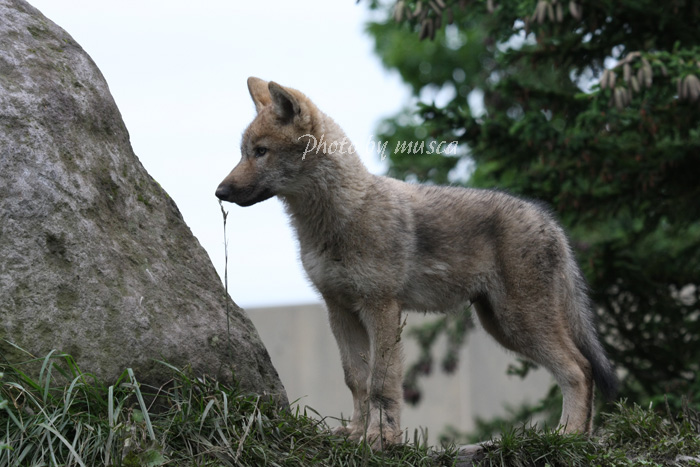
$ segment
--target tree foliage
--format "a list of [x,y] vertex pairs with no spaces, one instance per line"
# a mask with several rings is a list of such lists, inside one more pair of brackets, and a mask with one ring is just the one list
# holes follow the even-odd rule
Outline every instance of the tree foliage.
[[458,155],[391,151],[390,174],[404,179],[497,188],[550,203],[568,229],[581,264],[590,283],[604,342],[623,379],[623,396],[641,403],[668,395],[672,404],[685,394],[700,404],[700,286],[700,0],[583,0],[567,2],[560,0],[401,0],[392,4],[371,3],[379,18],[368,25],[377,53],[387,68],[397,71],[413,91],[414,99],[403,111],[381,123],[378,138],[389,141],[389,149],[402,140],[460,141]]

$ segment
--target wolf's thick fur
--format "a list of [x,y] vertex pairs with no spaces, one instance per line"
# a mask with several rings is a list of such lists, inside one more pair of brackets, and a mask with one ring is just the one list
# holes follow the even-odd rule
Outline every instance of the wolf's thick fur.
[[[340,350],[346,382],[354,399],[354,412],[345,432],[355,439],[367,438],[376,447],[401,440],[400,415],[402,397],[401,314],[403,310],[459,312],[472,302],[483,326],[500,344],[548,368],[563,391],[563,407],[560,422],[567,431],[591,432],[594,381],[607,397],[615,394],[616,376],[597,336],[585,283],[563,231],[550,213],[539,205],[496,191],[410,184],[369,173],[348,145],[342,130],[299,91],[250,77],[247,84],[258,113],[242,137],[242,159],[216,190],[217,197],[246,207],[276,195],[284,202],[300,242],[302,265],[327,304],[331,326]],[[327,144],[318,151],[308,151],[310,136]]]

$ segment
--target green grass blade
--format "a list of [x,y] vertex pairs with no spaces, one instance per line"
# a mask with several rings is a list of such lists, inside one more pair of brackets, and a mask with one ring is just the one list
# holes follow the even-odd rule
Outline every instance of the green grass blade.
[[147,407],[144,400],[137,381],[134,375],[133,369],[129,368],[127,370],[128,373],[142,411],[149,435],[152,441],[156,441],[156,437],[154,431],[150,418]]
[[73,381],[72,381],[68,389],[65,394],[64,401],[63,414],[64,418],[67,414],[73,402],[72,394],[75,387],[82,378],[79,374]]
[[[0,409],[4,409],[8,415],[10,419],[20,430],[22,433],[24,430],[24,426],[9,407],[8,401],[4,400],[0,402]],[[8,429],[8,434],[9,432],[9,427]]]
[[45,423],[41,423],[37,425],[47,430],[57,437],[68,449],[76,460],[77,463],[83,467],[87,467],[85,463],[84,463],[79,455],[72,445],[67,441],[65,437],[62,436],[60,432],[59,432],[54,428]]
[[242,452],[245,441],[248,436],[251,427],[255,419],[255,411],[257,411],[257,405],[258,401],[256,401],[256,406],[254,409],[253,413],[250,414],[247,425],[242,436],[241,436],[234,460],[236,462],[237,462]]
[[223,400],[224,420],[224,424],[227,428],[228,426],[229,413],[228,408],[228,397],[225,391],[222,391]]
[[108,423],[111,431],[115,425],[114,402],[114,386],[109,386],[108,391]]
[[177,374],[182,374],[182,371],[178,368],[164,361],[155,359],[154,361],[155,361],[165,366],[173,371]]
[[[43,380],[43,401],[46,403],[48,395],[50,382],[51,380],[50,374],[52,365],[51,358],[53,354],[56,350],[51,350],[43,360],[43,363],[40,371],[39,378],[39,383],[41,384]],[[44,376],[46,372],[46,377]]]
[[206,406],[201,416],[201,419],[199,429],[200,434],[202,429],[202,428],[208,413],[216,401],[216,400],[212,398]]

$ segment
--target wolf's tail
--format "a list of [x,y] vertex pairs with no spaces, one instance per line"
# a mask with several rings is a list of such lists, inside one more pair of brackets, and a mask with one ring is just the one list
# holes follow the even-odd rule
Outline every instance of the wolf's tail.
[[596,324],[594,309],[588,295],[588,287],[584,277],[573,258],[571,253],[571,259],[569,263],[574,270],[569,276],[571,280],[570,285],[570,296],[573,306],[568,307],[569,317],[574,333],[574,337],[577,347],[591,365],[593,378],[596,385],[607,400],[614,399],[618,391],[618,380],[615,370],[606,353],[599,339]]

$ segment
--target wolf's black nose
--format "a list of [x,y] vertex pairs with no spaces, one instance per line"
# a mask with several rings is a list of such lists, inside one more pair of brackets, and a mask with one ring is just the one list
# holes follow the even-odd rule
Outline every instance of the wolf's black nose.
[[215,194],[220,200],[227,201],[229,198],[231,194],[231,190],[229,186],[221,184],[217,189]]

